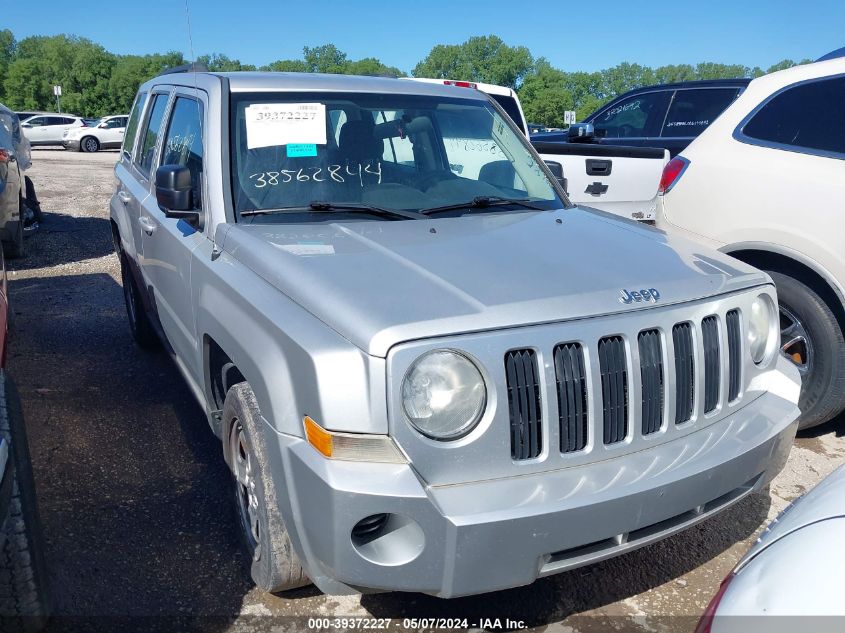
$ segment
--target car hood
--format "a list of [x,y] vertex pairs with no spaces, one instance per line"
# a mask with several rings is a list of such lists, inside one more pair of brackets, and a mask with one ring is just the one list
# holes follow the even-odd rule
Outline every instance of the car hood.
[[657,305],[666,305],[713,296],[770,281],[766,275],[742,263],[686,240],[594,210],[574,209],[542,212],[476,213],[458,217],[403,221],[370,220],[304,224],[241,223],[222,226],[216,237],[217,245],[368,354],[385,356],[392,345],[410,340],[610,314],[653,307],[654,303],[621,303],[620,290],[656,289],[660,295]]
[[811,490],[793,502],[771,522],[737,566],[737,570],[741,570],[754,558],[771,545],[782,538],[805,527],[822,521],[845,516],[845,466],[841,466]]

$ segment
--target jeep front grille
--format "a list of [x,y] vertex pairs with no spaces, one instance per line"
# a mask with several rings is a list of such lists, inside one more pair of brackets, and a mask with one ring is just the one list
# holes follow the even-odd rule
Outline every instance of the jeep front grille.
[[738,310],[735,309],[728,312],[726,316],[728,348],[729,362],[729,395],[728,399],[731,403],[739,397],[741,386],[741,368],[740,357],[741,347],[740,315]]
[[653,329],[639,333],[638,341],[642,387],[642,435],[647,435],[657,431],[662,427],[664,402],[663,363],[660,331]]
[[720,348],[718,322],[716,316],[707,316],[702,322],[703,347],[704,351],[704,392],[705,402],[704,409],[705,413],[709,413],[716,409],[719,398],[721,377],[720,372]]
[[514,460],[523,460],[536,458],[542,452],[542,417],[540,404],[540,384],[536,353],[529,349],[509,351],[504,358],[507,378],[511,434],[511,455]]
[[[561,342],[553,346],[548,378],[541,380],[545,369],[538,364],[544,350],[522,349],[509,351],[505,356],[505,369],[510,419],[511,457],[517,461],[533,459],[541,455],[543,444],[544,383],[556,393],[548,394],[556,406],[560,454],[582,453],[593,441],[611,447],[637,434],[646,438],[665,428],[667,419],[678,425],[694,421],[697,410],[703,415],[714,413],[721,403],[733,402],[741,395],[742,357],[739,310],[733,309],[719,316],[706,316],[697,323],[683,321],[662,328],[652,327],[631,335],[615,334],[588,341]],[[667,403],[666,385],[674,384],[674,403]],[[640,413],[642,423],[630,429],[629,416]],[[601,406],[593,411],[600,419],[592,419],[590,401],[597,398]],[[722,375],[728,375],[726,399],[722,387]],[[629,361],[639,382],[634,386]],[[699,387],[703,400],[697,402]]]
[[611,444],[624,440],[627,435],[628,423],[628,394],[627,365],[624,339],[620,336],[613,336],[601,339],[598,344],[598,350],[601,376],[603,409],[603,440],[605,444]]
[[695,386],[695,370],[694,343],[692,333],[692,325],[687,322],[678,324],[673,327],[673,339],[675,354],[675,424],[681,424],[691,420],[694,408]]
[[557,392],[560,432],[560,450],[564,453],[582,450],[586,446],[588,417],[587,400],[587,377],[582,345],[575,343],[568,343],[555,347],[554,358]]

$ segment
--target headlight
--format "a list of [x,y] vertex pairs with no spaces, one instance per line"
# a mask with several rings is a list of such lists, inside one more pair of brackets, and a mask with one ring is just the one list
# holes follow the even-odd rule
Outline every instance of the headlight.
[[423,435],[439,440],[456,439],[470,432],[480,420],[486,404],[486,389],[482,375],[474,363],[460,353],[447,350],[439,350],[424,354],[414,362],[406,374],[402,386],[403,408],[412,425]]
[[759,295],[752,304],[748,318],[748,327],[747,338],[752,359],[756,364],[762,363],[767,357],[777,338],[777,317],[774,304],[768,295]]

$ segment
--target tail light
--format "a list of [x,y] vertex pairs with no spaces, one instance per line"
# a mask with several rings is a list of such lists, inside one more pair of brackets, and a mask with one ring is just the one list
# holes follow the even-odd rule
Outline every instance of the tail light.
[[9,162],[11,156],[10,152],[4,149],[0,148],[0,163],[4,164]]
[[731,572],[722,582],[718,590],[706,608],[695,630],[695,633],[711,633],[712,623],[718,609],[719,605],[727,590],[731,581],[735,577],[735,573]]
[[473,82],[462,81],[444,80],[444,85],[450,85],[458,87],[470,88],[477,89],[477,84]]
[[662,195],[669,192],[675,185],[690,164],[690,161],[680,156],[677,156],[668,162],[663,171],[659,185],[658,194]]

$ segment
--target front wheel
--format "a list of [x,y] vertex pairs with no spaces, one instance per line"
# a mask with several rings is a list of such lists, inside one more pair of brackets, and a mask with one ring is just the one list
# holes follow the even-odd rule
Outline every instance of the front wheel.
[[80,145],[81,151],[92,153],[97,152],[99,149],[100,145],[97,139],[91,136],[87,136],[81,140]]
[[306,585],[310,582],[302,569],[279,511],[278,491],[267,462],[267,451],[272,450],[264,441],[259,409],[254,394],[247,383],[239,383],[228,390],[223,409],[223,428],[229,432],[224,438],[226,454],[233,477],[233,492],[240,523],[243,545],[249,559],[252,579],[259,588],[269,592],[281,592]]
[[132,336],[140,348],[147,349],[154,349],[158,344],[158,339],[140,297],[138,288],[131,271],[129,262],[124,252],[119,253],[122,284],[126,310]]
[[797,368],[803,380],[799,402],[800,411],[799,429],[807,429],[828,421],[845,408],[845,339],[840,324],[831,309],[815,291],[793,277],[778,272],[768,271],[777,286],[780,312],[781,351]]

